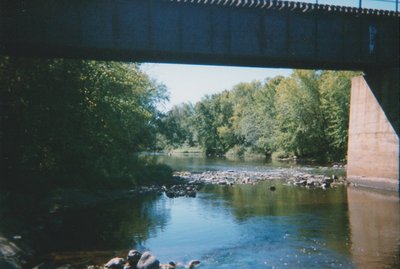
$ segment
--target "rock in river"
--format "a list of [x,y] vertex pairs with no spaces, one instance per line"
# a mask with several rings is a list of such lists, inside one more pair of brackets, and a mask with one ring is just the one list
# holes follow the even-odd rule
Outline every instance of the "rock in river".
[[112,269],[122,269],[124,265],[125,262],[123,258],[122,258],[117,257],[113,258],[107,262],[104,266],[104,267]]
[[136,269],[137,267],[137,265],[142,255],[139,251],[135,250],[130,250],[128,254],[126,259],[127,261],[127,263],[124,268],[126,269],[133,268],[131,269]]
[[149,252],[144,252],[137,264],[137,269],[159,269],[160,263],[156,258],[156,257]]
[[188,263],[187,268],[192,269],[198,266],[199,264],[200,266],[200,261],[196,260],[192,260]]

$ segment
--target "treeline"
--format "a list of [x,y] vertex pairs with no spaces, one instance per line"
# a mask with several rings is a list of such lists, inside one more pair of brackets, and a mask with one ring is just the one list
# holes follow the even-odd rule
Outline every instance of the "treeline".
[[160,120],[159,125],[161,131],[158,136],[158,149],[165,149],[200,146],[207,155],[221,155],[229,152],[241,155],[249,153],[269,156],[273,154],[277,157],[293,157],[308,158],[329,161],[345,160],[347,147],[349,102],[350,94],[350,79],[358,74],[357,72],[296,70],[288,77],[279,76],[262,82],[241,83],[226,91],[206,97],[194,105],[186,103],[174,107]]
[[134,153],[152,147],[157,131],[158,103],[167,99],[167,94],[165,86],[157,84],[140,71],[139,65],[122,63],[56,59],[50,60],[4,57],[0,59],[0,85],[1,115],[0,119],[1,161],[1,189],[20,188],[56,186],[84,186],[89,187],[93,185],[106,187],[142,184],[152,180],[160,180],[171,175],[171,169],[162,167],[140,161]]
[[139,64],[58,59],[37,59],[2,57],[0,61],[0,150],[1,164],[0,179],[1,189],[62,186],[99,187],[120,187],[137,184],[155,183],[171,178],[171,169],[139,158],[136,153],[146,150],[192,147],[201,147],[206,154],[218,155],[230,152],[241,155],[249,153],[254,154],[307,157],[329,160],[343,160],[346,154],[350,82],[350,78],[357,74],[353,72],[317,71],[296,70],[290,77],[276,77],[262,82],[242,83],[219,94],[208,96],[196,104],[182,104],[163,114],[156,107],[169,98],[165,86],[158,84],[141,71]]

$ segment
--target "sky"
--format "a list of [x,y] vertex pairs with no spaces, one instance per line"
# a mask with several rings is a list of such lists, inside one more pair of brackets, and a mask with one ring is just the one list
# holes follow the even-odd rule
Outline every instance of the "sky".
[[202,99],[205,95],[209,95],[230,89],[235,85],[241,82],[250,82],[254,80],[262,81],[269,77],[274,77],[278,75],[288,76],[292,70],[288,69],[257,68],[245,67],[220,66],[198,65],[168,64],[160,64],[146,63],[141,66],[142,70],[158,82],[166,85],[169,91],[170,101],[159,109],[167,111],[173,106],[185,102],[191,102],[194,104]]
[[[250,82],[254,80],[262,81],[269,77],[271,78],[279,75],[288,76],[293,71],[289,69],[259,68],[241,67],[196,65],[166,64],[144,63],[140,68],[152,78],[167,86],[169,93],[170,101],[161,105],[159,108],[163,111],[167,111],[173,106],[185,102],[191,102],[194,104],[202,99],[206,95],[217,93],[230,89],[235,85],[241,82]],[[395,10],[395,0],[362,0],[362,6],[367,8]],[[360,0],[318,0],[318,4],[331,4],[347,6],[358,6]],[[316,0],[303,0],[302,2],[316,3]]]
[[[395,10],[396,5],[395,7],[396,0],[361,0],[362,7],[365,8],[378,9],[391,10]],[[318,3],[319,4],[325,4],[334,5],[345,6],[358,7],[360,2],[360,0],[318,0]],[[290,0],[288,1],[293,1],[311,3],[316,3],[317,1],[317,0]]]

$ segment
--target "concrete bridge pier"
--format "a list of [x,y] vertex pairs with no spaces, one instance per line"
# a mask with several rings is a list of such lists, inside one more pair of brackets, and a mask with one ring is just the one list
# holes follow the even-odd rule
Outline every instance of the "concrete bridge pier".
[[347,173],[347,177],[350,182],[370,187],[398,191],[400,191],[399,178],[399,117],[400,113],[399,104],[400,97],[399,80],[399,68],[375,70],[366,71],[364,76],[352,78],[350,112]]

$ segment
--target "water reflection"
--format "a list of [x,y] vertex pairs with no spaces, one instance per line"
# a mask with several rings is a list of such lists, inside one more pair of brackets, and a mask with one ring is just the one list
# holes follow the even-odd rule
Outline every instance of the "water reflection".
[[[214,211],[217,207],[229,209],[239,228],[240,242],[214,251],[218,256],[210,254],[206,257],[212,265],[206,268],[217,268],[230,262],[232,266],[242,266],[239,268],[255,268],[254,259],[259,261],[257,266],[278,267],[290,267],[294,268],[307,266],[312,268],[341,267],[351,268],[354,266],[350,258],[350,243],[347,213],[346,188],[337,188],[326,191],[317,189],[312,190],[287,186],[278,181],[275,182],[265,182],[255,186],[247,185],[230,187],[218,186],[207,186],[203,191],[209,194],[205,197],[200,196],[209,211]],[[278,189],[274,192],[269,191],[272,184]],[[242,259],[245,252],[250,260]]]
[[[55,260],[61,263],[86,264],[101,264],[114,255],[124,256],[128,249],[150,250],[163,262],[174,260],[186,262],[192,259],[201,259],[203,269],[236,268],[246,269],[267,268],[399,268],[400,244],[400,210],[399,196],[343,187],[333,188],[326,190],[288,186],[279,181],[271,181],[253,185],[242,185],[226,186],[212,185],[206,186],[198,193],[197,198],[182,198],[170,199],[164,196],[150,195],[77,209],[50,213],[46,200],[32,197],[10,197],[0,200],[0,233],[19,234],[37,250],[38,261],[44,258]],[[220,169],[248,169],[270,169],[270,165],[251,163],[232,165],[221,159],[217,164],[203,159],[195,160],[188,158],[188,162],[206,162],[201,168],[195,169],[198,164],[192,164],[193,171]],[[269,191],[272,185],[276,186],[276,191]],[[182,164],[185,158],[180,158]]]
[[34,198],[30,196],[23,196],[3,198],[0,207],[0,233],[10,236],[16,234],[21,235],[24,242],[28,243],[35,251],[35,256],[30,265],[34,265],[42,259],[54,260],[58,263],[68,262],[75,264],[97,262],[103,263],[119,251],[125,255],[130,248],[135,245],[139,246],[149,238],[165,227],[169,219],[169,212],[159,200],[160,195],[149,195],[130,199],[99,204],[95,206],[86,206],[76,209],[66,209],[55,212],[49,211],[50,205],[46,203],[46,199]]
[[46,231],[50,235],[45,238],[52,240],[53,236],[64,237],[62,243],[50,245],[52,250],[91,250],[128,249],[135,244],[140,244],[159,229],[162,229],[166,224],[168,220],[168,212],[162,208],[162,204],[156,202],[159,197],[155,195],[114,202],[97,206],[63,212],[54,215],[60,225],[55,225]]
[[349,219],[351,230],[351,242],[352,240],[351,253],[354,261],[358,268],[400,268],[400,208],[399,197],[397,193],[371,191],[363,189],[348,188]]
[[285,173],[298,171],[330,175],[334,174],[340,176],[344,176],[346,170],[323,166],[325,165],[320,166],[315,163],[305,163],[298,161],[280,161],[257,157],[246,159],[227,156],[228,157],[206,157],[201,154],[187,154],[175,154],[171,156],[161,154],[161,155],[142,154],[141,157],[159,163],[168,165],[176,171],[188,171],[192,172],[213,171],[217,170],[222,171],[227,170],[244,171],[257,172],[255,171],[266,172],[272,171]]

